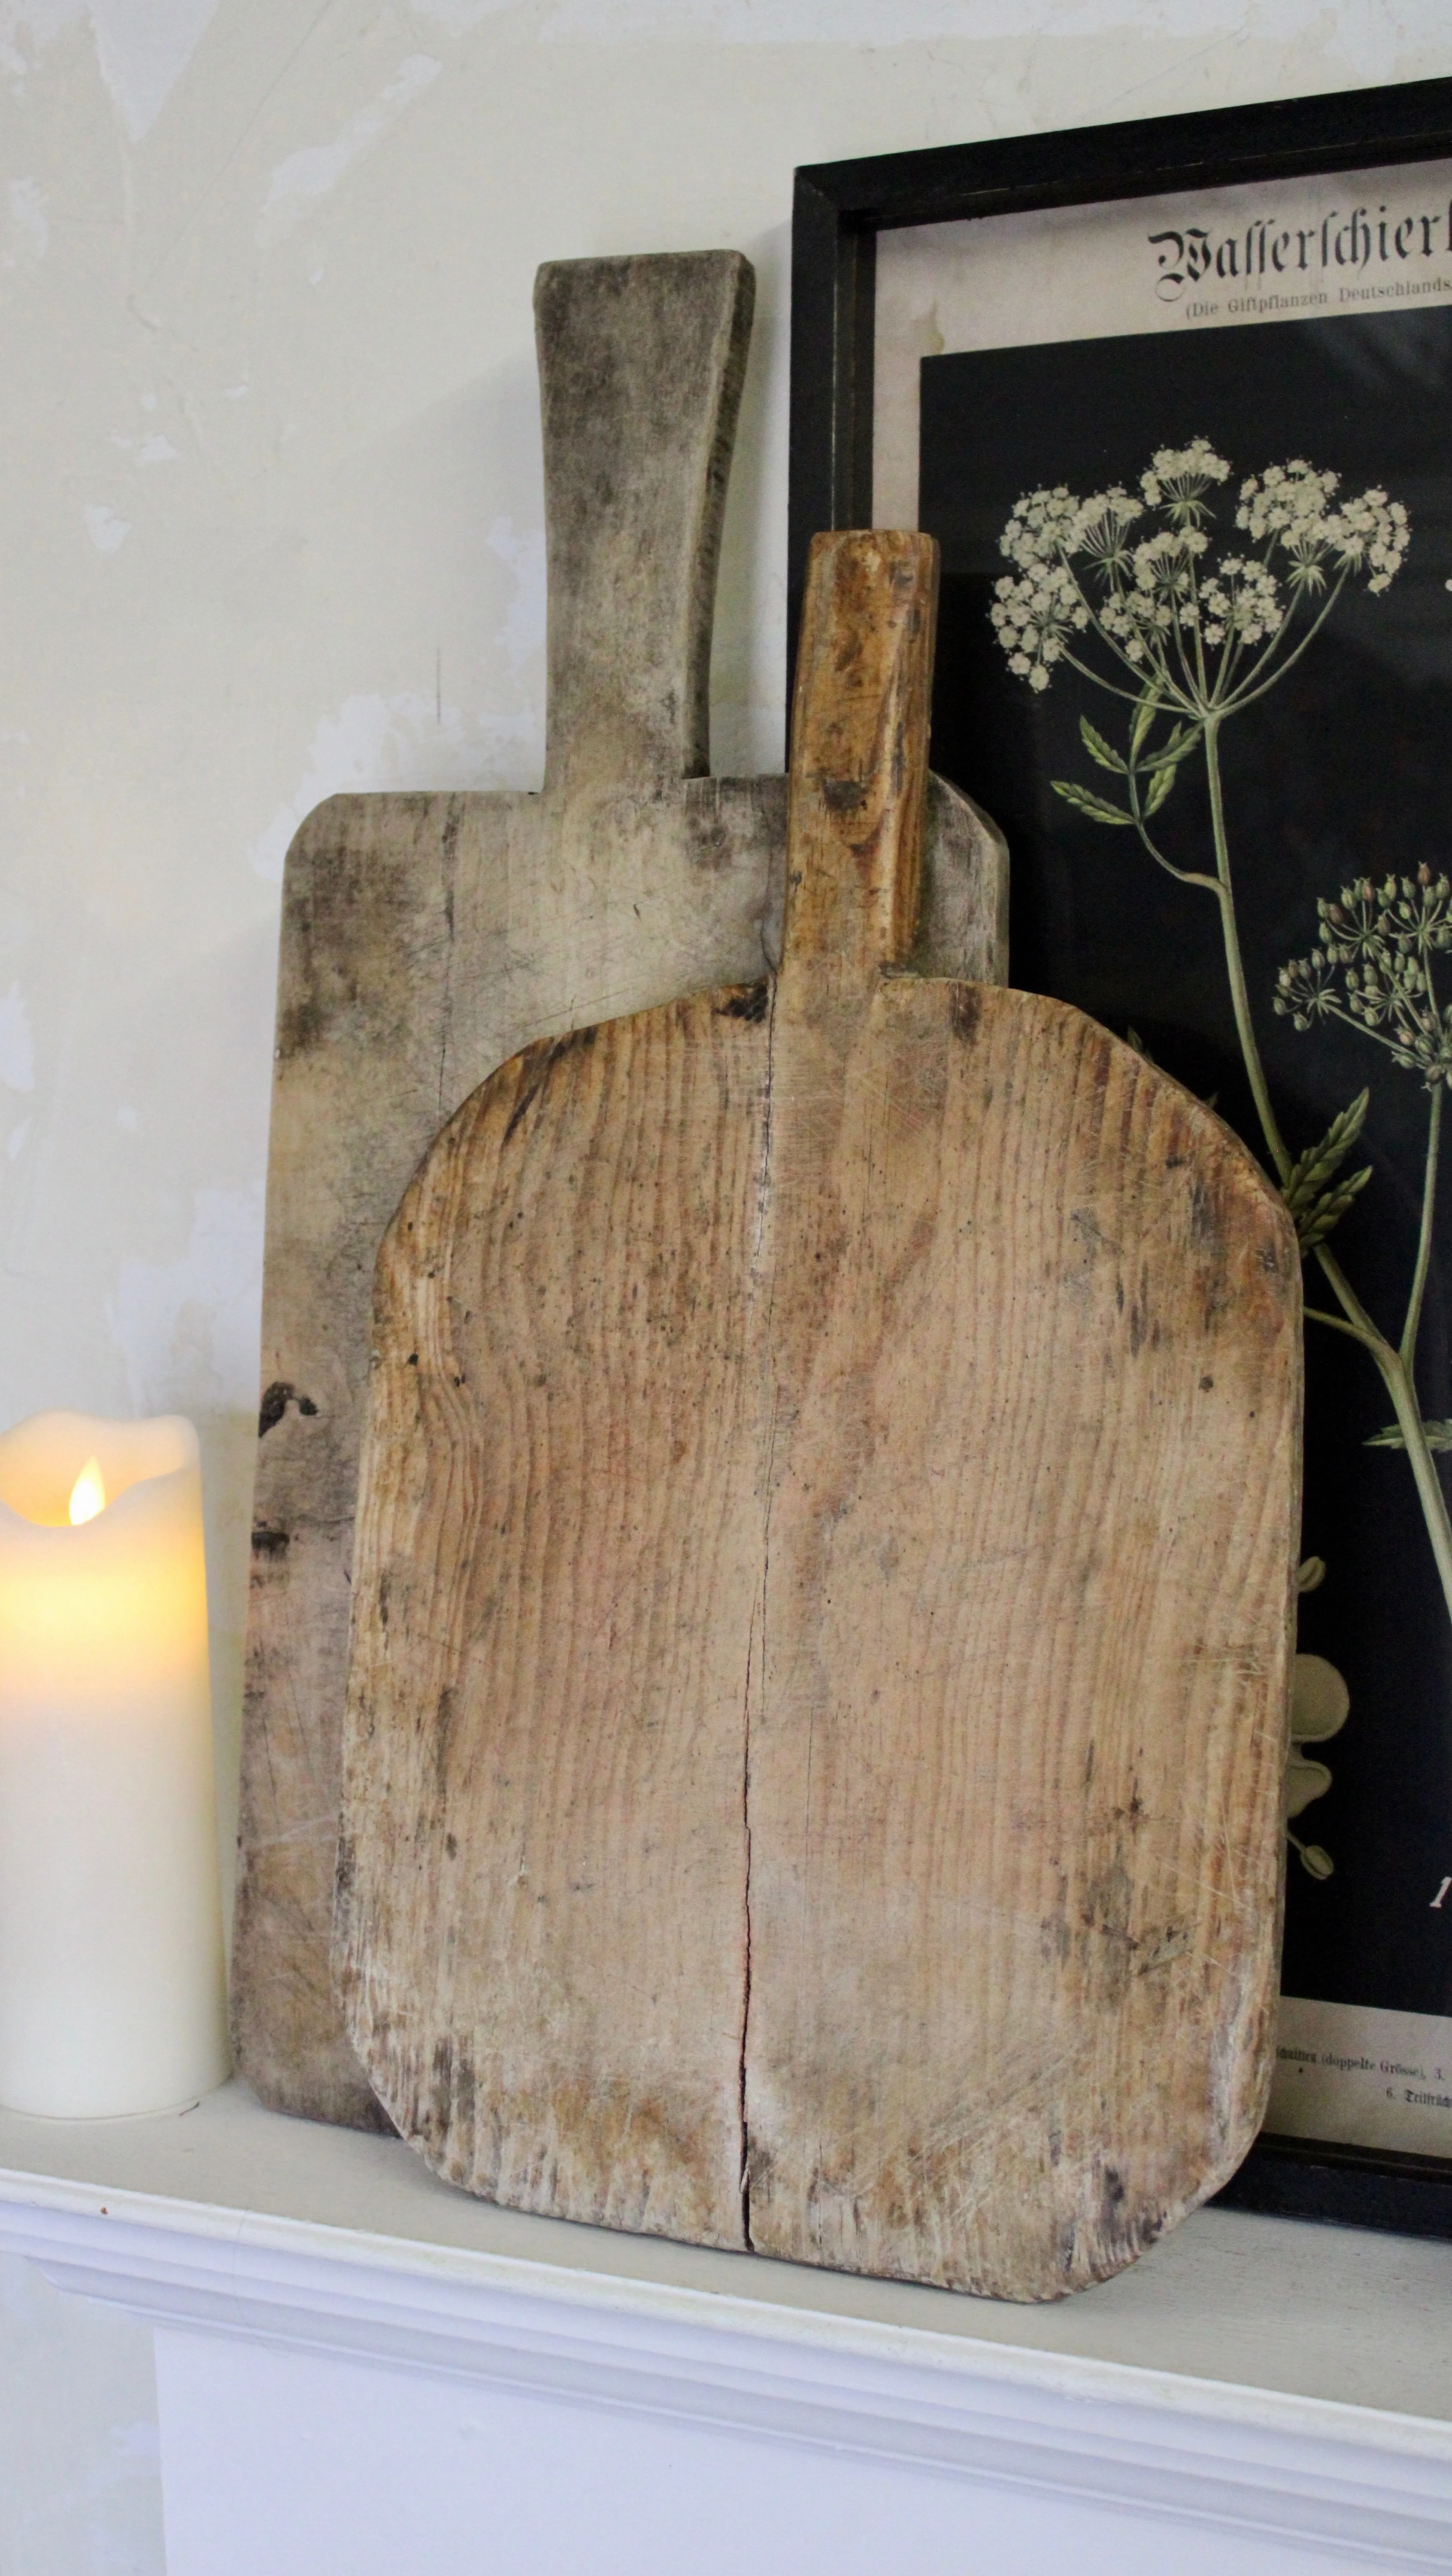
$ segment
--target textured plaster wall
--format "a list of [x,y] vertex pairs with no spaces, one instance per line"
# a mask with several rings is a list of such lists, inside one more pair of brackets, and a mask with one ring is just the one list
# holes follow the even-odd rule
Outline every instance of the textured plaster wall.
[[[760,314],[729,514],[714,677],[716,766],[781,764],[788,212],[795,162],[1452,72],[1449,0],[456,0],[0,0],[0,562],[0,1423],[47,1405],[188,1412],[204,1438],[224,1799],[232,1798],[252,1439],[275,938],[281,860],[295,820],[337,786],[534,784],[542,761],[543,541],[530,314],[532,271],[545,256],[737,244],[758,264]],[[141,2327],[63,2299],[16,2265],[0,2268],[0,2576],[154,2576],[162,2564],[149,2341]]]

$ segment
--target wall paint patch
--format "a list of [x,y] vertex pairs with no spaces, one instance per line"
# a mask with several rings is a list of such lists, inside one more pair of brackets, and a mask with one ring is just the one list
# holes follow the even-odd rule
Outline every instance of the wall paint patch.
[[538,744],[539,726],[533,711],[510,717],[466,719],[458,708],[439,702],[433,692],[414,691],[387,697],[372,693],[355,694],[333,715],[319,720],[298,792],[278,809],[248,855],[252,871],[269,883],[281,883],[288,845],[302,819],[330,794],[394,789],[480,788],[515,784]]
[[434,57],[416,53],[405,60],[398,74],[374,102],[359,111],[331,143],[303,148],[277,165],[254,234],[259,248],[268,249],[277,243],[329,195],[349,168],[363,156],[438,76],[444,66]]
[[132,141],[139,142],[150,131],[215,14],[220,0],[89,0],[101,75]]
[[505,10],[518,6],[520,0],[410,0],[412,16],[440,24],[448,33],[463,34],[483,22],[486,18],[502,14]]
[[42,51],[90,16],[100,73],[132,143],[143,139],[189,62],[220,0],[88,0],[28,0],[0,0],[0,68],[19,88]]
[[[50,241],[50,226],[43,207],[45,203],[38,182],[31,178],[16,178],[9,182],[9,203],[11,222],[14,232],[30,257],[37,261],[44,257]],[[16,254],[12,253],[6,265],[13,265]]]
[[547,601],[545,537],[543,527],[517,533],[512,518],[506,515],[496,519],[489,530],[489,548],[513,571],[518,588],[507,612],[500,638],[511,672],[516,674],[528,659],[545,648]]
[[114,2427],[111,2436],[112,2449],[119,2459],[156,2462],[160,2455],[159,2428],[156,2422],[144,2419]]
[[102,554],[113,555],[122,546],[131,529],[131,523],[120,517],[108,504],[92,504],[85,507],[83,513],[85,526],[93,544]]
[[82,21],[86,14],[85,0],[0,0],[0,68],[18,88],[32,69],[34,56],[67,30]]
[[34,1046],[27,1009],[19,984],[15,981],[0,1003],[0,1078],[11,1091],[30,1092],[35,1086]]
[[[1370,0],[1348,0],[1328,10],[1323,0],[1260,0],[1249,25],[1242,0],[1163,0],[1151,7],[1103,6],[1101,0],[1053,0],[1034,8],[1020,0],[562,0],[540,29],[545,38],[585,38],[608,43],[680,41],[736,45],[814,45],[872,51],[930,42],[1021,43],[1031,47],[1075,39],[1104,41],[1118,31],[1139,44],[1223,37],[1286,44],[1318,37],[1326,50],[1369,78],[1382,78],[1389,37],[1408,49],[1446,44],[1446,0],[1412,0],[1393,14]],[[440,14],[459,5],[459,0],[440,0]]]
[[130,1398],[138,1413],[161,1410],[182,1400],[246,1412],[255,1406],[259,1365],[264,1196],[260,1183],[245,1187],[198,1190],[187,1248],[177,1261],[161,1266],[132,1259],[121,1264],[114,1295],[106,1303],[107,1322],[124,1361]]

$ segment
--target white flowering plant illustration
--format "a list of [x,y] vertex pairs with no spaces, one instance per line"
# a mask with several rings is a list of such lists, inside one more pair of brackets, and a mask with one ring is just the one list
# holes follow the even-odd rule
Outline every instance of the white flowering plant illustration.
[[[1412,534],[1405,507],[1377,486],[1344,498],[1338,476],[1299,459],[1247,476],[1229,496],[1230,464],[1202,437],[1157,451],[1134,493],[1117,484],[1083,499],[1061,486],[1021,497],[999,541],[1012,570],[997,581],[989,615],[1011,671],[1037,692],[1070,670],[1121,709],[1122,749],[1081,714],[1080,740],[1107,785],[1055,779],[1054,792],[1088,820],[1129,833],[1159,868],[1217,904],[1236,1032],[1265,1148],[1296,1227],[1303,1258],[1317,1266],[1330,1297],[1307,1308],[1308,1318],[1357,1342],[1380,1372],[1395,1419],[1370,1444],[1406,1452],[1450,1617],[1452,1613],[1452,1525],[1432,1452],[1452,1448],[1452,1423],[1423,1418],[1415,1381],[1416,1347],[1431,1254],[1445,1085],[1452,1067],[1452,1005],[1438,994],[1435,963],[1452,948],[1452,887],[1428,868],[1375,885],[1363,878],[1318,905],[1319,935],[1309,954],[1281,968],[1271,1002],[1299,1030],[1335,1018],[1381,1045],[1394,1066],[1419,1078],[1429,1097],[1420,1234],[1402,1329],[1395,1339],[1372,1318],[1330,1246],[1337,1225],[1371,1180],[1371,1166],[1346,1169],[1368,1113],[1366,1090],[1302,1153],[1285,1141],[1267,1086],[1240,942],[1220,758],[1222,729],[1283,679],[1312,644],[1350,583],[1382,595],[1401,569]],[[1213,874],[1177,863],[1163,844],[1162,809],[1191,764],[1204,775],[1215,864]],[[1331,1782],[1319,1764],[1299,1785],[1312,1798]],[[1315,1877],[1330,1874],[1330,1858],[1316,1846],[1308,1866]],[[1229,513],[1235,531],[1221,544],[1216,521]]]

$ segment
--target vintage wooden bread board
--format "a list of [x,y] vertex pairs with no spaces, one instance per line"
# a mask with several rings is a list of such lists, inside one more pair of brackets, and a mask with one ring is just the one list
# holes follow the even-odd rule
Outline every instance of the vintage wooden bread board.
[[473,1094],[426,1157],[381,1248],[360,1503],[335,1960],[352,2036],[389,2115],[443,2176],[514,2206],[1018,2298],[1047,2298],[1115,2271],[1234,2170],[1262,2116],[1273,2026],[1299,1453],[1300,1267],[1285,1210],[1234,1136],[1174,1082],[1065,1004],[894,971],[912,942],[922,812],[935,550],[925,538],[857,535],[817,540],[805,616],[794,737],[786,954],[775,982],[697,997],[527,1050]]
[[[707,680],[721,510],[750,321],[752,271],[736,253],[567,262],[540,271],[536,301],[544,424],[549,582],[547,773],[543,794],[337,796],[308,818],[289,851],[284,889],[264,1288],[262,1397],[254,1524],[233,2009],[238,2064],[273,2108],[364,2126],[386,2125],[336,2011],[328,1974],[356,1473],[367,1380],[369,1303],[377,1245],[413,1169],[446,1117],[494,1067],[529,1040],[762,971],[778,949],[785,842],[785,780],[707,777]],[[957,791],[933,781],[921,965],[1001,981],[1006,972],[1007,861],[1000,837]]]

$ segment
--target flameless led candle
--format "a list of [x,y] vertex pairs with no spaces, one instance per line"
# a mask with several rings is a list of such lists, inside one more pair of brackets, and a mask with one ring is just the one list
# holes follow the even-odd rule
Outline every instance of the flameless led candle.
[[56,1411],[31,1418],[0,1437],[0,2103],[21,2111],[76,2118],[156,2111],[181,2104],[225,2080],[227,2060],[199,1455],[193,1426],[176,1416],[129,1424]]

